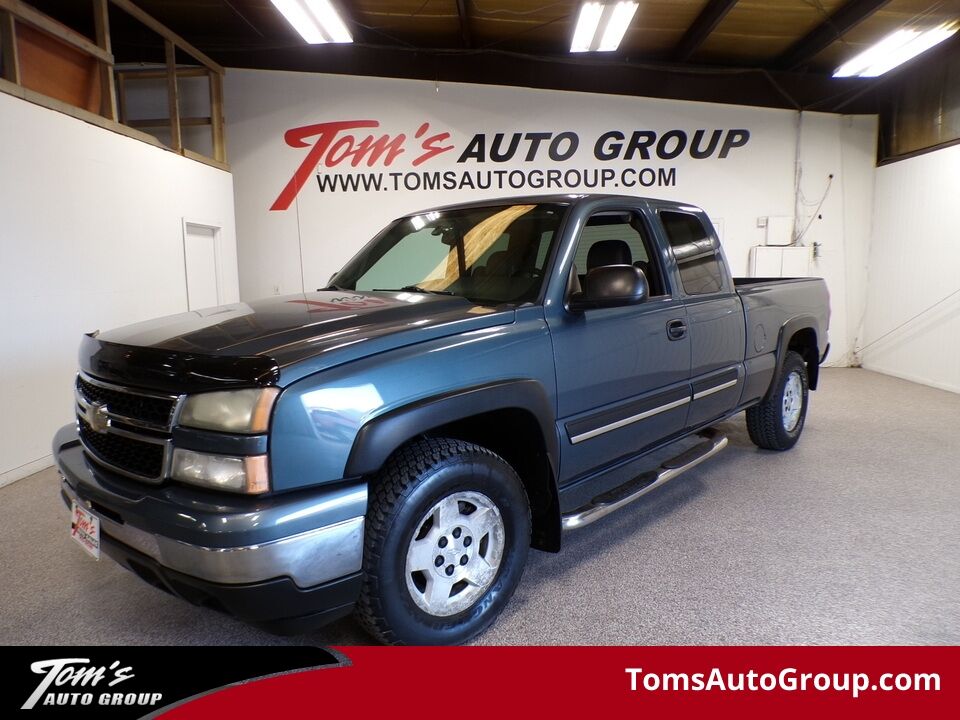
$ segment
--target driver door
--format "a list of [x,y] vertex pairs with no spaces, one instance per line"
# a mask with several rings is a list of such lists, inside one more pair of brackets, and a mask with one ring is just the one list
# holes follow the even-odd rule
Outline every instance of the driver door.
[[665,259],[658,251],[644,217],[634,209],[609,209],[592,214],[582,229],[574,259],[577,280],[570,279],[573,286],[593,267],[603,264],[633,264],[645,271],[652,294],[643,304],[558,313],[548,320],[554,346],[558,397],[558,434],[562,441],[561,483],[571,483],[601,467],[636,454],[685,427],[690,395],[690,339],[685,332],[677,334],[676,327],[686,328],[686,312],[680,295],[666,282]]

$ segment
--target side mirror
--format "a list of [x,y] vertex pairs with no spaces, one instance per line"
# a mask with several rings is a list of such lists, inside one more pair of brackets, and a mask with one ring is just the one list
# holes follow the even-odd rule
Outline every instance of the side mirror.
[[645,275],[641,269],[631,265],[608,265],[595,268],[589,271],[584,279],[582,292],[574,293],[570,300],[570,309],[579,311],[584,309],[615,307],[640,304],[649,298],[649,288]]

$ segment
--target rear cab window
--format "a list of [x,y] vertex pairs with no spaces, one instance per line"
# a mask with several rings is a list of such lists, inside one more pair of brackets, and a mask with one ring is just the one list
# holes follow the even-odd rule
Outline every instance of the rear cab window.
[[718,242],[697,216],[686,212],[662,210],[659,215],[677,264],[684,292],[688,295],[701,295],[721,292],[724,288],[724,274],[720,260]]

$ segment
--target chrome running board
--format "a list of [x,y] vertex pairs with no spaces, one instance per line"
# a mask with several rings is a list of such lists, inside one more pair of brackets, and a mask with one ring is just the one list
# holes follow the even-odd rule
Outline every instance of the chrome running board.
[[727,437],[711,428],[697,434],[703,441],[673,458],[664,462],[655,470],[644,473],[625,483],[595,497],[587,504],[561,517],[563,530],[580,528],[600,519],[646,494],[687,471],[720,452],[728,443]]

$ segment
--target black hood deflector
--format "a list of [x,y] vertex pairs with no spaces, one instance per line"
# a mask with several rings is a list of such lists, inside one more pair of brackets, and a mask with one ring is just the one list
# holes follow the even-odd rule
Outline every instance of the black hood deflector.
[[102,341],[89,334],[84,336],[79,352],[79,363],[82,370],[99,379],[120,384],[179,394],[236,387],[267,386],[276,384],[279,379],[279,367],[276,361],[267,356],[216,356],[174,351],[150,347],[138,347]]

